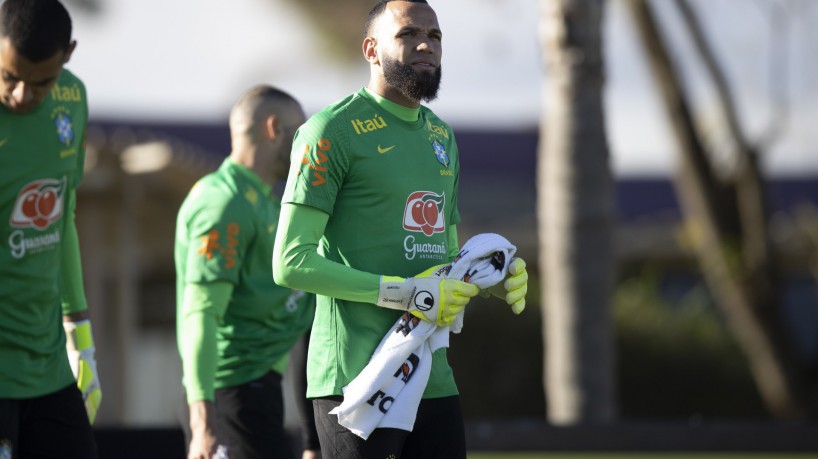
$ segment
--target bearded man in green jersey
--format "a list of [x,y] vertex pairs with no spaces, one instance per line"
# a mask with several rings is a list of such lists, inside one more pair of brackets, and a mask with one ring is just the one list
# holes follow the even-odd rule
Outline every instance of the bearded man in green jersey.
[[[307,396],[312,398],[322,451],[326,458],[466,458],[464,427],[456,384],[443,347],[433,354],[431,371],[412,431],[379,427],[365,440],[339,425],[330,411],[341,403],[343,390],[362,370],[385,335],[407,309],[418,318],[446,327],[479,290],[478,286],[455,280],[418,276],[431,267],[451,262],[457,253],[459,154],[452,128],[419,102],[434,100],[441,78],[442,33],[435,12],[425,1],[382,0],[373,7],[366,21],[362,52],[370,67],[369,85],[313,115],[296,134],[273,257],[273,274],[277,283],[319,294],[309,350]],[[518,313],[523,311],[527,286],[525,263],[517,258],[510,263],[510,275],[495,292]],[[425,304],[413,302],[413,292],[422,290],[427,293]]]
[[78,239],[74,219],[77,187],[83,177],[84,145],[88,115],[85,87],[79,79],[63,67],[75,50],[70,15],[57,0],[6,0],[0,7],[0,172],[0,244],[0,391],[0,457],[91,458],[97,455],[91,424],[94,420],[101,400],[101,392],[94,357],[94,347],[83,286]]
[[175,245],[175,262],[177,274],[177,338],[183,365],[183,378],[189,409],[189,458],[212,458],[221,447],[233,459],[269,457],[293,458],[292,447],[284,430],[281,382],[290,351],[311,324],[314,312],[314,296],[275,285],[270,278],[270,263],[281,201],[271,192],[275,182],[286,177],[293,134],[305,118],[301,107],[290,95],[269,86],[257,86],[245,93],[234,106],[230,114],[231,153],[218,170],[202,178],[189,193],[178,214]]

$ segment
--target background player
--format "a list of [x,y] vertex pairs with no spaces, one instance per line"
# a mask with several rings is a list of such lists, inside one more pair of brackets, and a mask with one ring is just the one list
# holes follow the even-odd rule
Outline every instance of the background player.
[[292,348],[313,321],[314,296],[274,285],[270,276],[270,262],[281,201],[271,192],[276,180],[286,177],[293,134],[305,118],[301,107],[290,95],[269,86],[257,86],[244,93],[230,113],[231,153],[218,170],[202,178],[189,193],[178,214],[175,247],[175,260],[177,275],[177,334],[189,411],[189,458],[211,458],[222,444],[232,459],[264,457],[293,458],[292,446],[284,430],[281,380]]

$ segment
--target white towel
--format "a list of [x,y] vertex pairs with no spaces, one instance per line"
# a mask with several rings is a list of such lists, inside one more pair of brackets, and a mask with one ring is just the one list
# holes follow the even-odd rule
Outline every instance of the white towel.
[[[396,428],[409,431],[413,429],[418,407],[430,375],[433,352],[440,348],[449,346],[449,327],[439,327],[421,320],[406,312],[379,344],[368,364],[354,380],[344,388],[344,401],[329,413],[337,415],[339,424],[366,440],[375,428]],[[503,237],[496,234],[487,233],[472,237],[463,247],[448,268],[437,271],[436,276],[457,279],[472,283],[484,289],[503,281],[508,271],[508,266],[516,251],[516,247]],[[453,332],[460,333],[463,323],[463,311],[451,326]]]
[[[446,277],[465,281],[476,285],[483,289],[493,286],[503,281],[507,275],[510,262],[516,253],[516,247],[502,236],[492,233],[484,233],[472,237],[466,243],[452,262],[450,271]],[[462,330],[465,309],[456,317],[451,327],[451,332],[458,333]]]

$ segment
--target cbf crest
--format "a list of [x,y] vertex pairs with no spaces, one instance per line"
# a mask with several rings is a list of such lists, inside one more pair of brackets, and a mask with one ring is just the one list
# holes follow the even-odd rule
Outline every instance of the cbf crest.
[[445,149],[442,143],[435,138],[432,142],[433,150],[434,148],[434,153],[439,163],[443,165],[444,167],[448,167],[449,163],[449,158],[446,153]]
[[68,110],[64,107],[57,107],[52,113],[52,117],[58,138],[61,143],[66,146],[70,146],[73,142],[75,133],[73,127],[72,119]]

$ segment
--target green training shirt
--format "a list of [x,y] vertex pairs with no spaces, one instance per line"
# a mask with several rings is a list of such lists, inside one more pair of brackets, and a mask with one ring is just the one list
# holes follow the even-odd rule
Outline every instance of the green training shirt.
[[26,114],[15,114],[0,104],[0,262],[0,398],[31,398],[54,392],[71,384],[74,379],[67,358],[61,308],[65,291],[70,289],[79,305],[69,310],[86,309],[81,285],[63,285],[63,282],[82,282],[79,273],[70,273],[62,280],[61,265],[78,265],[78,249],[73,221],[75,190],[82,179],[85,153],[84,144],[88,115],[86,95],[84,84],[68,70],[63,70],[50,94],[39,107]]
[[[309,119],[295,135],[291,169],[283,202],[310,206],[330,214],[318,252],[328,259],[361,271],[383,275],[411,277],[432,266],[448,262],[458,247],[450,247],[450,232],[460,219],[457,207],[459,167],[457,146],[451,128],[425,106],[413,111],[362,90],[326,108]],[[360,373],[383,337],[401,315],[400,311],[318,295],[308,360],[308,397],[340,395],[343,387]],[[432,373],[423,397],[432,398],[458,394],[444,348],[434,353]]]
[[[312,322],[314,307],[312,296],[276,285],[273,281],[270,266],[276,227],[280,211],[280,203],[269,186],[253,172],[227,158],[218,170],[202,178],[193,188],[181,207],[178,215],[175,245],[175,262],[177,274],[177,335],[184,368],[184,383],[190,399],[212,399],[212,388],[232,387],[255,379],[272,370],[282,372],[291,348]],[[202,362],[194,362],[191,350],[197,344],[186,342],[202,334],[202,321],[194,319],[196,314],[210,314],[217,322],[217,353],[213,381],[205,381],[192,370]],[[209,311],[199,305],[191,305],[186,311],[185,286],[190,283],[203,284],[227,281],[234,286],[226,311]]]

